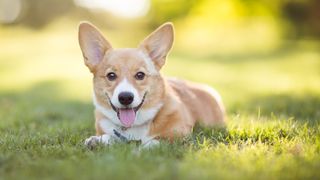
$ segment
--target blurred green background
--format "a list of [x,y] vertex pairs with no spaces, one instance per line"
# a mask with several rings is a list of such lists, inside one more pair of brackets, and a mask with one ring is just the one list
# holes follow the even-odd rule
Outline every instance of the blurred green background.
[[51,81],[57,81],[61,84],[65,83],[65,91],[72,92],[71,96],[79,95],[76,99],[88,100],[91,95],[90,81],[91,77],[83,63],[77,40],[77,27],[80,20],[88,20],[100,28],[115,47],[135,47],[144,37],[158,26],[167,21],[174,22],[176,30],[176,38],[173,50],[163,71],[167,75],[180,77],[207,83],[217,88],[224,97],[229,109],[249,98],[266,95],[287,95],[291,98],[297,98],[301,96],[311,96],[319,93],[319,71],[320,3],[316,0],[273,1],[233,0],[218,1],[214,0],[137,0],[133,1],[119,0],[43,0],[0,0],[0,43],[1,91],[22,91],[44,82]]
[[[142,39],[162,23],[169,21],[174,22],[176,38],[173,49],[162,72],[167,76],[174,76],[211,85],[220,92],[227,109],[228,123],[228,133],[218,137],[214,134],[212,139],[197,146],[199,153],[185,153],[185,148],[179,146],[169,147],[142,159],[133,159],[150,170],[148,177],[176,178],[174,171],[178,171],[178,177],[225,177],[226,172],[234,171],[226,177],[255,177],[269,178],[284,177],[288,178],[307,177],[311,178],[320,177],[318,170],[320,166],[320,124],[320,0],[314,0],[186,0],[0,0],[0,131],[1,135],[0,172],[9,177],[16,177],[19,170],[21,177],[38,177],[40,168],[43,176],[49,175],[61,178],[76,177],[78,161],[85,162],[80,167],[100,173],[105,172],[101,165],[105,162],[117,164],[108,173],[121,172],[126,168],[127,153],[118,154],[118,148],[106,152],[119,158],[120,162],[110,159],[101,148],[95,155],[85,149],[82,144],[84,139],[94,134],[91,75],[85,66],[78,43],[77,30],[79,21],[86,20],[91,22],[101,29],[106,37],[116,48],[125,47],[136,47]],[[164,165],[162,171],[158,171],[157,166],[153,164],[155,156],[158,165]],[[209,166],[222,166],[212,173]],[[144,173],[133,173],[133,177],[142,178]],[[212,161],[206,162],[204,157],[211,157]],[[271,168],[267,167],[275,162],[279,164]],[[168,157],[167,152],[177,152]],[[199,168],[194,169],[193,164],[197,164]],[[266,137],[267,143],[260,141]],[[18,152],[22,158],[15,157]],[[239,163],[241,167],[234,168]],[[98,157],[101,161],[95,162]]]

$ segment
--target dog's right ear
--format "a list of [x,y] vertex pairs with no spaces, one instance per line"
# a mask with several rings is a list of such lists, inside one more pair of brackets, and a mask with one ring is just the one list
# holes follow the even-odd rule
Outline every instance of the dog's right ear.
[[84,59],[86,66],[90,69],[91,73],[95,71],[96,67],[102,60],[106,52],[112,48],[111,44],[105,39],[100,31],[93,25],[87,22],[81,22],[79,26],[79,33],[78,35],[80,47],[81,48]]

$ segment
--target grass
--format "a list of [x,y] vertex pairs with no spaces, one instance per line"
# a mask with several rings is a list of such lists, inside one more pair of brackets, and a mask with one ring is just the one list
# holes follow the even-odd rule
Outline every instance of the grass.
[[195,126],[193,134],[171,144],[163,140],[160,147],[151,150],[138,152],[135,144],[117,144],[111,147],[100,146],[92,150],[87,149],[83,144],[84,139],[94,134],[93,107],[91,101],[91,76],[83,64],[79,48],[76,41],[75,31],[59,31],[47,29],[41,32],[31,32],[23,30],[1,29],[2,36],[0,43],[0,167],[0,179],[128,179],[236,179],[320,179],[320,173],[320,85],[320,76],[319,72],[320,62],[319,44],[314,42],[296,42],[288,48],[262,56],[257,55],[216,57],[210,56],[199,58],[173,52],[163,72],[167,75],[176,76],[209,84],[217,88],[222,95],[228,111],[228,126],[224,129],[208,129]]

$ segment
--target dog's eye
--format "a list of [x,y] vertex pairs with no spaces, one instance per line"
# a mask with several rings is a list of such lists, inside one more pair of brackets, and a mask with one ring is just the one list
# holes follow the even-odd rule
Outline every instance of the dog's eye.
[[145,73],[141,72],[138,72],[135,76],[136,79],[139,80],[143,80],[145,76]]
[[109,81],[112,81],[116,79],[117,77],[117,75],[115,73],[111,72],[107,74],[107,77]]

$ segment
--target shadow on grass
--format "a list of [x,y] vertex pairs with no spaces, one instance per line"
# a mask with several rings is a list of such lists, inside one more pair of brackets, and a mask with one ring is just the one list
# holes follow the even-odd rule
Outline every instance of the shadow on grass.
[[293,117],[297,121],[308,121],[311,123],[320,121],[320,95],[310,93],[310,94],[307,93],[303,95],[287,94],[282,94],[262,96],[254,97],[247,101],[235,104],[229,110],[229,112],[234,113],[242,112],[252,114],[258,114],[258,113],[262,116],[268,116],[272,115],[286,117],[288,118]]
[[61,126],[63,125],[69,127],[76,124],[80,125],[81,124],[87,125],[93,122],[93,105],[89,102],[78,101],[73,99],[68,98],[68,95],[64,93],[63,83],[56,81],[47,81],[38,84],[24,91],[0,92],[0,115],[1,119],[0,123],[0,127],[5,129],[9,127],[32,129],[47,129],[51,126]]

